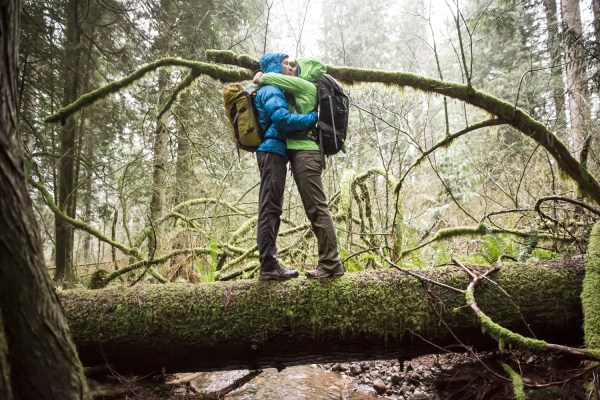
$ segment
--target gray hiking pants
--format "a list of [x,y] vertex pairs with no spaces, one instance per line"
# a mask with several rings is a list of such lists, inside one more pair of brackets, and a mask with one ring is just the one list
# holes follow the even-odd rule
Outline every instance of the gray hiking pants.
[[273,153],[263,152],[257,152],[256,155],[261,179],[260,183],[258,211],[257,240],[260,264],[260,269],[264,271],[270,271],[278,267],[276,241],[280,225],[286,176],[286,165],[287,161],[285,157]]
[[321,175],[322,171],[322,154],[318,151],[298,150],[291,150],[287,152],[290,158],[292,173],[295,181],[307,216],[312,226],[312,230],[316,237],[318,244],[319,266],[326,271],[332,271],[340,266],[341,262],[338,252],[336,234],[332,217],[327,202],[327,198],[324,191]]

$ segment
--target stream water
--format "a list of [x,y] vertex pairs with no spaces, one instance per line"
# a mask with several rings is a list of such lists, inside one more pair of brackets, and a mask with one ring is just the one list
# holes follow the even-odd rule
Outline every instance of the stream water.
[[[368,386],[358,385],[355,380],[321,368],[315,365],[305,365],[286,368],[279,372],[275,369],[267,369],[239,389],[224,397],[228,400],[253,400],[257,399],[266,400],[337,400],[341,399],[356,400],[372,399],[377,397],[374,390]],[[232,383],[247,374],[248,370],[242,371],[231,371],[204,373],[191,382],[202,392],[214,392]]]

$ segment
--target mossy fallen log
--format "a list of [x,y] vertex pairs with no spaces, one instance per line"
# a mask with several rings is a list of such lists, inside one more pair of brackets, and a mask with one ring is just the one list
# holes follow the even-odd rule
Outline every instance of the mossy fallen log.
[[[196,285],[178,284],[136,286],[132,288],[112,287],[100,290],[75,290],[58,292],[82,361],[89,366],[108,363],[118,371],[141,374],[162,371],[173,372],[248,368],[283,367],[298,364],[386,358],[408,359],[419,355],[442,352],[442,347],[458,344],[441,320],[439,316],[463,343],[482,349],[498,345],[484,333],[459,293],[423,282],[398,271],[388,270],[347,274],[338,280],[312,281],[302,278],[284,282],[261,282],[247,280]],[[578,346],[583,340],[580,296],[584,262],[573,259],[566,262],[542,265],[520,264],[503,267],[492,279],[498,284],[482,283],[477,292],[478,305],[496,322],[507,328],[530,336],[526,323],[539,339]],[[435,280],[464,290],[470,281],[461,269],[449,267],[432,269],[427,274]]]

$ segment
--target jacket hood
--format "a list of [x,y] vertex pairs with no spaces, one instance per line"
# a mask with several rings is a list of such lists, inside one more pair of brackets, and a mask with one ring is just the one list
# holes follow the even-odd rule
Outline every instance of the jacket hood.
[[316,83],[326,72],[326,67],[324,63],[317,59],[313,58],[300,58],[295,60],[298,66],[298,76],[303,79],[311,82]]
[[264,73],[272,72],[277,73],[282,73],[281,63],[284,58],[288,57],[288,55],[284,53],[271,52],[263,54],[259,61],[261,69]]

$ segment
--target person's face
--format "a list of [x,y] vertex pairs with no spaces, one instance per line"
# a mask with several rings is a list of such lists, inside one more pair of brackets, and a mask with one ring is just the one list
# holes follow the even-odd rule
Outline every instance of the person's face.
[[292,67],[289,62],[289,57],[288,59],[287,57],[283,59],[281,63],[282,73],[283,75],[294,76],[296,71],[295,68]]

